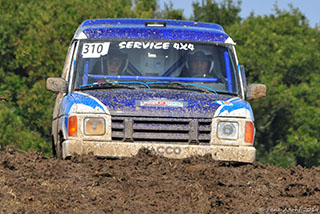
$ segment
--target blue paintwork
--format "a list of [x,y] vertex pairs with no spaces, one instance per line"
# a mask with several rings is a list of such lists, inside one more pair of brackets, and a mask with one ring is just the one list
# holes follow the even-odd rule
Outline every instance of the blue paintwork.
[[[231,104],[227,105],[229,104],[223,105],[222,103],[222,108],[219,109],[217,113],[218,113],[217,116],[219,116],[224,112],[226,111],[230,113],[231,112],[236,110],[245,109],[249,111],[250,113],[251,120],[254,121],[254,118],[252,109],[249,103],[239,98],[233,98],[229,100],[226,101]],[[220,104],[219,101],[217,101],[215,102]]]
[[[71,102],[67,105],[81,104],[89,106],[93,108],[99,107],[103,109],[104,107],[99,104],[97,100],[104,104],[107,109],[109,110],[111,115],[122,115],[139,116],[187,118],[193,117],[206,118],[213,118],[213,116],[220,105],[214,102],[216,100],[221,100],[225,101],[231,98],[230,96],[211,94],[198,93],[178,90],[123,90],[101,89],[99,90],[90,90],[79,93],[75,92],[69,95],[73,97],[73,99],[64,99],[64,102]],[[145,101],[147,100],[165,100],[176,101],[186,103],[185,107],[170,107],[140,106],[138,105],[139,101]]]
[[227,51],[225,51],[224,54],[226,70],[226,73],[228,85],[228,91],[230,92],[234,91],[232,89],[233,82],[232,84],[232,77],[230,67],[230,60],[229,55]]
[[[86,94],[76,93],[72,93],[72,98],[73,96],[74,102],[75,104],[79,104],[86,105],[92,108],[93,109],[100,108],[102,110],[106,109],[105,108],[104,106],[99,103],[94,99],[91,98],[91,97],[84,95]],[[106,113],[106,111],[103,112]]]
[[157,19],[158,20],[150,19],[145,19],[121,18],[119,19],[93,19],[85,20],[81,25],[81,27],[86,27],[103,26],[115,26],[119,25],[126,26],[134,26],[138,25],[145,26],[146,21],[147,22],[153,22],[166,23],[166,27],[171,27],[175,26],[180,27],[189,27],[206,28],[210,28],[222,31],[224,31],[224,29],[220,25],[213,23],[196,22],[190,21],[177,20],[173,20]]
[[70,111],[72,106],[75,102],[74,98],[72,96],[68,95],[64,97],[61,103],[60,114],[58,115],[68,115]]
[[189,41],[212,42],[224,43],[229,37],[220,25],[209,23],[201,23],[189,21],[160,20],[156,20],[159,22],[165,22],[167,23],[166,27],[151,27],[145,26],[145,23],[155,21],[148,19],[99,19],[95,20],[85,20],[78,29],[75,35],[75,40],[79,37],[82,31],[86,35],[88,39],[97,39],[101,38],[116,39],[155,39],[174,40]]

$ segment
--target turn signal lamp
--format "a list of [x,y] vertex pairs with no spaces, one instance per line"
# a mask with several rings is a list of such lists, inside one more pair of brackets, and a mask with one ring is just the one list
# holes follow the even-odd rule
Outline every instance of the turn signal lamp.
[[253,143],[254,139],[254,124],[251,122],[247,121],[245,125],[245,142],[248,143]]
[[77,117],[75,116],[70,116],[68,119],[68,135],[69,137],[73,137],[77,136]]

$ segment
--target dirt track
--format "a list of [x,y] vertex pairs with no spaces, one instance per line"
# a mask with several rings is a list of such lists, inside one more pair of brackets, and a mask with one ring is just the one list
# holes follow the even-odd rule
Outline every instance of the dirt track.
[[90,155],[78,157],[63,161],[44,157],[39,153],[34,152],[22,153],[11,147],[5,152],[0,152],[0,213],[185,213],[320,213],[320,167],[314,167],[310,169],[299,167],[284,169],[258,163],[248,165],[213,161],[209,156],[180,160],[168,159],[156,156],[147,151],[140,151],[137,157],[112,160],[108,159],[98,159]]

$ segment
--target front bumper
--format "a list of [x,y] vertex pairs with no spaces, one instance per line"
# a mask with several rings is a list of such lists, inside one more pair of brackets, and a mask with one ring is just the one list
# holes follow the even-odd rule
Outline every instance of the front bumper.
[[111,142],[92,141],[68,140],[63,142],[63,158],[76,154],[80,154],[79,155],[92,153],[96,156],[107,157],[132,157],[136,155],[141,148],[146,148],[156,153],[169,158],[181,159],[193,156],[203,156],[210,153],[214,160],[243,162],[251,163],[255,161],[256,149],[252,146],[236,146],[214,145],[190,145],[172,144],[136,143],[132,142],[132,143],[109,141]]

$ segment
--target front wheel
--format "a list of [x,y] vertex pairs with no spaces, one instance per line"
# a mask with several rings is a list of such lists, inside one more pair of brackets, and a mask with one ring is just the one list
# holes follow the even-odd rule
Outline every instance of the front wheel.
[[57,144],[56,142],[55,149],[55,155],[56,159],[60,159],[61,160],[63,159],[62,150],[62,146],[63,140],[61,135],[58,135]]

